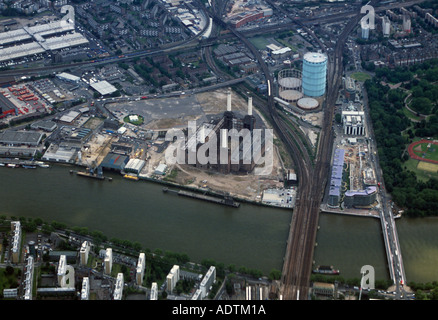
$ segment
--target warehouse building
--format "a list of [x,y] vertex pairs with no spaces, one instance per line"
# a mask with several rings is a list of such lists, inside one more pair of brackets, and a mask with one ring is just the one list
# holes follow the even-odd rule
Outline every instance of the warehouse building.
[[46,151],[42,158],[42,160],[47,161],[65,163],[69,163],[73,164],[75,162],[78,152],[77,148],[73,147],[75,146],[68,145],[60,146],[62,145],[51,144]]
[[103,169],[119,171],[124,171],[125,167],[129,161],[129,157],[124,155],[114,153],[110,152],[111,153],[108,153],[106,157],[105,157],[100,165]]
[[167,165],[163,164],[159,164],[156,168],[154,172],[154,174],[159,175],[163,175],[165,174],[167,169]]
[[4,95],[0,94],[0,119],[6,117],[7,115],[11,115],[13,116],[18,114],[18,110],[16,106],[6,97]]
[[41,54],[47,51],[52,51],[87,44],[88,40],[82,35],[74,31],[75,27],[73,23],[64,23],[66,22],[61,20],[59,21],[55,21],[45,24],[36,25],[31,27],[25,26],[20,29],[0,33],[0,42],[3,46],[0,50],[0,62],[4,62],[37,54]]
[[13,158],[17,157],[22,158],[32,158],[36,156],[37,150],[36,148],[24,147],[23,148],[17,147],[1,147],[0,145],[0,157]]
[[61,80],[74,83],[79,83],[81,79],[79,77],[68,73],[62,72],[58,74],[57,73],[56,77]]
[[66,114],[61,116],[61,118],[59,118],[59,121],[67,124],[71,124],[72,123],[76,120],[81,116],[81,113],[76,111],[70,111]]
[[110,82],[104,81],[97,81],[99,82],[90,83],[90,86],[100,94],[103,96],[109,95],[116,92],[117,90],[118,89],[109,83]]
[[31,128],[37,130],[41,130],[49,132],[53,132],[56,129],[57,125],[56,123],[50,120],[42,120],[31,124]]
[[8,146],[38,146],[42,139],[42,134],[37,132],[21,131],[6,130],[0,134],[0,144]]
[[126,165],[124,169],[125,172],[129,172],[137,174],[139,174],[144,167],[146,162],[144,160],[138,159],[130,159]]

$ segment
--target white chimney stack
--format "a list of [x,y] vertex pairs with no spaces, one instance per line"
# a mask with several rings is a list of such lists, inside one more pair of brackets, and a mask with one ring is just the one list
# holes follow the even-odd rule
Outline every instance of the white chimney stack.
[[248,115],[252,116],[252,106],[253,108],[252,103],[252,97],[249,97],[248,100]]
[[231,92],[229,89],[227,97],[227,111],[231,111]]

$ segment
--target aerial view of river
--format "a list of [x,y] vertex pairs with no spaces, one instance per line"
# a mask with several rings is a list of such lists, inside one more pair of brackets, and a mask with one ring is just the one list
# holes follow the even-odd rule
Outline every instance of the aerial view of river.
[[[87,227],[89,231],[97,230],[102,232],[109,238],[124,239],[141,243],[143,247],[153,250],[158,249],[187,254],[193,261],[199,262],[205,259],[260,270],[267,275],[273,268],[281,271],[292,214],[290,210],[260,206],[244,203],[238,208],[224,206],[162,192],[163,185],[145,181],[133,181],[125,179],[115,173],[103,173],[113,178],[111,182],[107,180],[100,181],[70,174],[70,166],[55,165],[48,169],[41,168],[31,169],[1,167],[0,172],[2,191],[0,195],[0,215],[39,218],[47,222],[56,221],[71,226]],[[320,215],[314,258],[316,265],[333,265],[346,278],[359,278],[361,265],[372,265],[376,272],[376,279],[389,279],[382,234],[379,220],[374,218],[363,218],[324,213]],[[408,281],[425,282],[438,280],[438,272],[435,267],[438,262],[438,235],[434,231],[438,226],[438,218],[414,219],[403,218],[397,221],[397,225],[405,268]]]

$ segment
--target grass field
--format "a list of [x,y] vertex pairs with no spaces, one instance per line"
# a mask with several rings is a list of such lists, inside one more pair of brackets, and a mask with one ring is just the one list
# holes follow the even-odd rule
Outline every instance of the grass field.
[[270,44],[271,43],[268,38],[262,37],[253,37],[248,40],[259,50],[262,50],[266,48],[266,46]]
[[408,161],[404,162],[403,166],[407,166],[406,167],[407,170],[412,171],[416,174],[418,180],[425,182],[429,180],[431,178],[438,178],[438,173],[436,172],[434,173],[429,171],[423,170],[420,168],[424,165],[419,166],[419,163],[427,163],[425,162],[413,159],[409,159]]
[[130,123],[136,125],[140,125],[144,122],[144,118],[140,115],[138,115],[138,120],[136,121],[131,121],[130,119],[130,115],[129,115],[124,118],[124,122]]
[[363,82],[368,79],[371,79],[371,75],[370,75],[366,73],[358,72],[354,72],[356,73],[351,74],[351,78],[355,79],[355,80]]
[[417,166],[418,169],[434,173],[437,173],[438,171],[438,164],[430,163],[422,161],[420,161]]
[[405,107],[403,107],[402,110],[403,114],[411,120],[417,121],[421,121],[421,118],[411,112]]

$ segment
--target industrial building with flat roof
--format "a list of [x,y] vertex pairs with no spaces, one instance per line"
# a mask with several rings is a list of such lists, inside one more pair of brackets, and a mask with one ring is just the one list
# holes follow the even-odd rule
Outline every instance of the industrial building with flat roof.
[[43,135],[40,132],[21,131],[6,130],[0,134],[0,143],[9,146],[20,146],[24,145],[31,146],[37,146],[40,144]]
[[104,80],[105,81],[100,81],[92,83],[90,83],[90,86],[100,94],[103,96],[111,94],[117,91],[117,88],[112,85],[108,82]]
[[139,174],[144,167],[146,162],[144,161],[146,160],[136,159],[130,159],[126,165],[124,169],[125,172],[130,172],[134,173]]
[[70,147],[53,144],[51,144],[47,149],[42,158],[42,160],[47,161],[59,162],[64,163],[74,163],[78,153],[78,150],[74,147],[70,146]]
[[106,169],[120,171],[124,170],[125,167],[129,161],[129,157],[124,155],[113,153],[111,152],[107,154],[107,155],[103,160],[100,165],[103,169]]
[[7,157],[9,158],[16,157],[25,158],[23,157],[31,158],[35,156],[37,151],[37,148],[23,147],[8,147],[0,146],[0,157]]
[[77,119],[81,116],[81,113],[76,111],[70,111],[66,114],[62,115],[59,119],[60,122],[63,122],[69,124],[76,120]]
[[88,40],[82,35],[74,31],[75,29],[74,23],[67,23],[63,20],[58,21],[54,21],[46,24],[42,24],[30,27],[25,26],[19,29],[0,33],[0,45],[4,46],[0,50],[0,62],[3,62],[37,54],[43,53],[47,51],[55,51],[60,49],[82,45],[88,43]]
[[12,101],[2,94],[0,94],[0,119],[5,117],[8,115],[17,115],[18,113],[18,109],[12,102]]
[[62,73],[58,73],[56,76],[58,79],[70,82],[77,83],[81,80],[80,77],[64,72],[60,72]]
[[56,123],[50,120],[41,120],[31,124],[31,128],[37,130],[42,130],[50,132],[54,131],[56,129],[57,125]]

